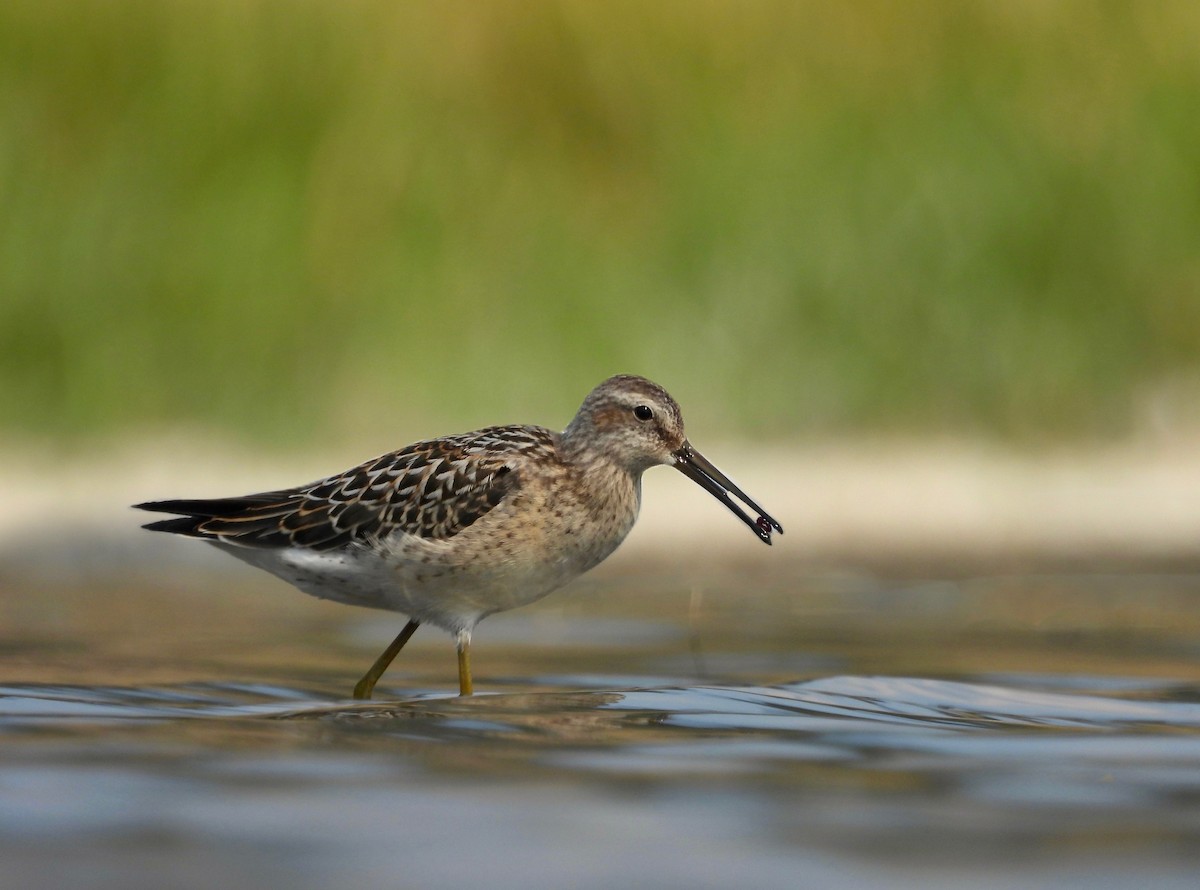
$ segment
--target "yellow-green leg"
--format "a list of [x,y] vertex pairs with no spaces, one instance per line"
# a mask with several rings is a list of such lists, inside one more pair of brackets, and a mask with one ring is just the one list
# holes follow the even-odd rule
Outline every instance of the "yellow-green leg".
[[473,692],[469,652],[471,636],[470,631],[459,631],[456,636],[460,690],[460,696],[471,696]]
[[377,659],[366,673],[354,687],[353,695],[354,699],[370,699],[376,683],[419,626],[419,622],[415,620],[410,620],[399,634]]

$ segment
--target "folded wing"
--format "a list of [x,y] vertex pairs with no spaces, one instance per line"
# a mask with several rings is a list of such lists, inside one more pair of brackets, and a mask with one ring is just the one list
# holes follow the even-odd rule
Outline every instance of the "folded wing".
[[328,550],[401,532],[428,539],[446,539],[457,535],[494,509],[520,486],[520,459],[523,452],[555,447],[550,432],[523,427],[496,427],[474,433],[418,443],[305,486],[238,497],[203,500],[165,500],[135,505],[140,509],[181,515],[147,524],[145,528],[249,547],[277,548],[298,546],[315,550]]

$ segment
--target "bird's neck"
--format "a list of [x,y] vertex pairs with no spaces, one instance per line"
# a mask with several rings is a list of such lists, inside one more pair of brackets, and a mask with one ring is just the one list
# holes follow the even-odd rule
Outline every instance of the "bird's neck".
[[602,451],[589,447],[585,437],[573,438],[569,427],[561,437],[559,445],[563,457],[577,480],[579,490],[588,492],[584,504],[591,511],[608,515],[626,517],[629,524],[635,519],[640,507],[642,470],[632,470],[615,461]]

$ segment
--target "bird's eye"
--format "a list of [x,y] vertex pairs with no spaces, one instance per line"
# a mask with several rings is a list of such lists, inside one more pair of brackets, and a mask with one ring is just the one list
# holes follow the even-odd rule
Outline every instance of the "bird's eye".
[[634,408],[634,416],[640,421],[648,421],[652,419],[654,415],[653,411],[648,405],[639,405]]

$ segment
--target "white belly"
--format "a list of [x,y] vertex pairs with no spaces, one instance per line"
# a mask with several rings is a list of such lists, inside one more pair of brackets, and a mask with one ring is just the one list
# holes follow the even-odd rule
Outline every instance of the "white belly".
[[355,548],[330,551],[314,551],[302,548],[260,549],[217,544],[223,550],[290,583],[310,595],[342,603],[394,611],[453,632],[471,629],[484,616],[538,601],[600,562],[621,542],[619,538],[582,552],[564,548],[561,553],[550,554],[518,549],[507,552],[466,558],[444,542],[430,542],[405,536],[384,549]]

